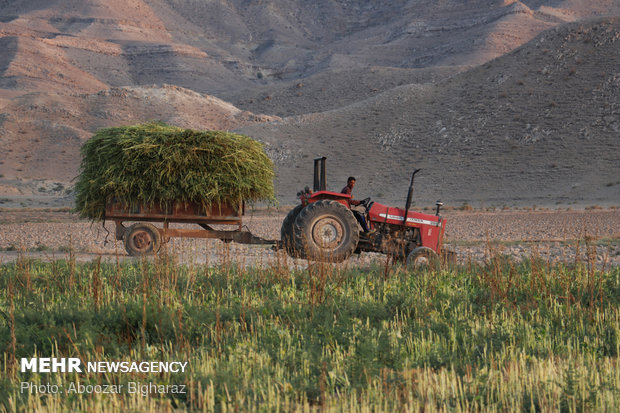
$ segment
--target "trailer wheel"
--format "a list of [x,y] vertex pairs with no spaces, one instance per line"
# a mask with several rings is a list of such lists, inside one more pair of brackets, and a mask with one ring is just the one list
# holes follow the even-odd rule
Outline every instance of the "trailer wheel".
[[319,261],[341,262],[350,256],[356,249],[359,239],[359,232],[356,219],[349,209],[340,203],[332,200],[321,200],[310,204],[301,210],[295,221],[294,231],[295,247],[302,257]]
[[407,257],[407,268],[411,270],[416,271],[420,270],[427,269],[434,271],[438,271],[440,267],[440,262],[439,257],[436,252],[431,249],[427,247],[418,247],[410,252]]
[[161,246],[161,239],[160,234],[157,228],[151,224],[145,223],[137,223],[129,227],[125,232],[123,237],[125,248],[129,255],[134,256],[152,255],[157,253]]
[[282,246],[287,253],[291,256],[295,257],[296,253],[295,243],[294,228],[295,221],[299,213],[303,209],[303,205],[300,204],[288,212],[282,223],[281,230],[281,240]]

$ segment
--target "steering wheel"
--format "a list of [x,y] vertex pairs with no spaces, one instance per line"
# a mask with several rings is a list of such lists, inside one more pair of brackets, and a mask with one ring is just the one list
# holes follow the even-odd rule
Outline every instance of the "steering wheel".
[[365,207],[367,212],[369,210],[373,203],[370,197],[368,197],[360,201],[360,205]]

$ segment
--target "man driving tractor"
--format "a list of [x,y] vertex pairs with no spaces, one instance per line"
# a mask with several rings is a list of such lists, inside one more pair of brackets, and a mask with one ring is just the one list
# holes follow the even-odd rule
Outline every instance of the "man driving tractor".
[[[362,204],[362,201],[356,200],[353,199],[352,191],[354,187],[356,182],[356,178],[351,176],[347,180],[347,184],[341,191],[342,194],[346,194],[352,196],[348,201],[350,206],[358,206]],[[371,232],[368,226],[365,218],[363,214],[359,211],[352,208],[350,209],[366,234]]]

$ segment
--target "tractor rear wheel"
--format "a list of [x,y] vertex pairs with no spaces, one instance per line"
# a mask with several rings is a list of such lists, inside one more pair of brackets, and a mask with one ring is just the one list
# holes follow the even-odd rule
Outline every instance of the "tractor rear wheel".
[[411,270],[417,271],[421,270],[426,269],[434,271],[438,271],[440,267],[440,262],[439,257],[435,251],[427,247],[418,247],[410,252],[407,257],[407,268]]
[[129,227],[125,232],[123,236],[125,248],[130,256],[136,256],[152,255],[157,253],[161,246],[161,239],[160,234],[157,228],[151,224],[145,223],[137,223]]
[[295,221],[294,231],[295,247],[302,257],[319,261],[341,262],[348,258],[356,249],[359,239],[359,231],[355,217],[349,209],[340,203],[332,200],[321,200],[310,204],[301,210]]
[[282,247],[290,256],[295,257],[297,253],[295,247],[294,224],[299,212],[303,209],[303,205],[299,205],[289,211],[282,223],[281,230],[281,239]]

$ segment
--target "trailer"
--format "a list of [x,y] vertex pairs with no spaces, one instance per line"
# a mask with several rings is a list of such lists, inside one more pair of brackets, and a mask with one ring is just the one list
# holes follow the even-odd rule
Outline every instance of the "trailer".
[[[142,204],[130,206],[119,203],[114,198],[106,202],[105,220],[112,220],[115,224],[115,236],[117,240],[122,240],[129,255],[134,256],[139,256],[156,254],[164,243],[169,242],[172,237],[187,238],[217,239],[227,242],[234,241],[241,244],[278,245],[278,240],[268,240],[254,235],[248,230],[244,230],[242,218],[245,212],[245,206],[242,201],[237,205],[224,202],[211,205],[207,208],[200,204],[193,202],[178,201],[161,205],[155,203],[149,206]],[[193,224],[201,228],[171,228],[169,224]],[[215,229],[211,225],[225,226],[226,229]],[[161,227],[152,223],[162,223]],[[126,227],[128,222],[133,224]]]

